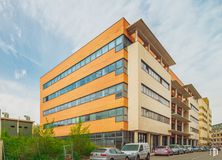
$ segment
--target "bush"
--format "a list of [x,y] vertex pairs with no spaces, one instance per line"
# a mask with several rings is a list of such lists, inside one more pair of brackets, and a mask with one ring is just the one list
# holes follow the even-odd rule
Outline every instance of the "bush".
[[70,146],[70,153],[73,153],[73,159],[78,160],[82,158],[82,156],[89,156],[90,152],[95,149],[95,145],[90,141],[89,136],[89,132],[88,127],[84,127],[81,123],[75,125],[71,128],[70,137],[65,139],[54,138],[54,132],[53,128],[44,129],[39,126],[33,126],[33,136],[29,137],[18,136],[16,137],[11,137],[6,134],[3,135],[4,146],[5,150],[5,154],[6,160],[64,160],[64,146]]

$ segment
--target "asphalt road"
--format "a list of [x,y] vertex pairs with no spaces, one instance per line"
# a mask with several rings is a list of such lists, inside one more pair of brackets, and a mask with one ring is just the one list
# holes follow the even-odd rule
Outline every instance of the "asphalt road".
[[153,156],[152,155],[151,160],[222,160],[222,151],[220,151],[218,156],[216,156],[214,157],[209,155],[209,152],[197,152],[191,153],[180,155],[167,156]]

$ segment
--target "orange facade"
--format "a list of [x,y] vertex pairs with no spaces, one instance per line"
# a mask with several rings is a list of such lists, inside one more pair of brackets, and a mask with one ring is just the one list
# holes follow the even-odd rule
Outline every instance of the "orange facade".
[[[127,60],[127,51],[123,49],[117,52],[113,49],[98,58],[74,72],[55,83],[47,88],[43,89],[43,84],[44,84],[77,63],[116,38],[123,34],[127,36],[126,29],[129,23],[123,18],[117,22],[98,36],[76,52],[69,57],[40,78],[40,124],[43,125],[48,122],[57,121],[89,114],[98,112],[114,108],[123,107],[128,107],[127,98],[122,97],[116,100],[115,95],[111,95],[86,103],[64,110],[45,116],[43,115],[43,111],[51,108],[71,101],[79,98],[96,92],[109,87],[123,82],[127,84],[127,75],[124,73],[117,75],[113,72],[110,73],[73,90],[57,97],[46,102],[43,102],[43,98],[73,83],[74,82],[83,78],[98,70],[123,58]],[[128,127],[127,122],[115,122],[115,117],[98,120],[85,122],[84,125],[90,125],[90,133],[104,132],[113,131],[123,130],[127,130]],[[69,134],[71,125],[55,127],[55,136],[66,136]]]

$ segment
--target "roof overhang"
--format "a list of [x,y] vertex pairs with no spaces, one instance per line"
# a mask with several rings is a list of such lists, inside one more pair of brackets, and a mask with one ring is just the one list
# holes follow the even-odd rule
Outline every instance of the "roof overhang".
[[191,95],[185,90],[183,86],[181,86],[179,82],[176,80],[172,80],[172,84],[171,82],[173,88],[177,89],[181,94],[183,94],[184,97],[190,97]]
[[186,136],[188,136],[192,135],[186,132],[178,131],[171,129],[173,130],[169,130],[170,132],[174,134]]
[[144,43],[150,44],[152,48],[154,48],[158,53],[161,58],[162,56],[163,61],[169,66],[176,64],[175,62],[170,55],[162,45],[159,41],[154,35],[148,27],[144,22],[142,19],[141,19],[136,22],[128,27],[127,30],[130,35],[136,32],[137,31],[138,36],[142,39]]
[[173,113],[172,116],[172,118],[174,118],[181,121],[189,123],[187,122],[190,122],[190,120],[184,117],[183,117],[176,113]]
[[197,99],[201,98],[201,96],[194,86],[191,84],[187,84],[189,85],[185,85],[184,88],[188,88],[192,93],[195,98]]

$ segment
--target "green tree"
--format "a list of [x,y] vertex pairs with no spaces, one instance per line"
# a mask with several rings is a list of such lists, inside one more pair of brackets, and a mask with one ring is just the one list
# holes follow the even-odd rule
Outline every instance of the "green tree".
[[72,125],[70,133],[71,142],[74,154],[74,157],[77,159],[84,155],[87,156],[89,155],[91,151],[95,149],[95,145],[90,141],[89,136],[89,126],[83,126],[82,122]]

